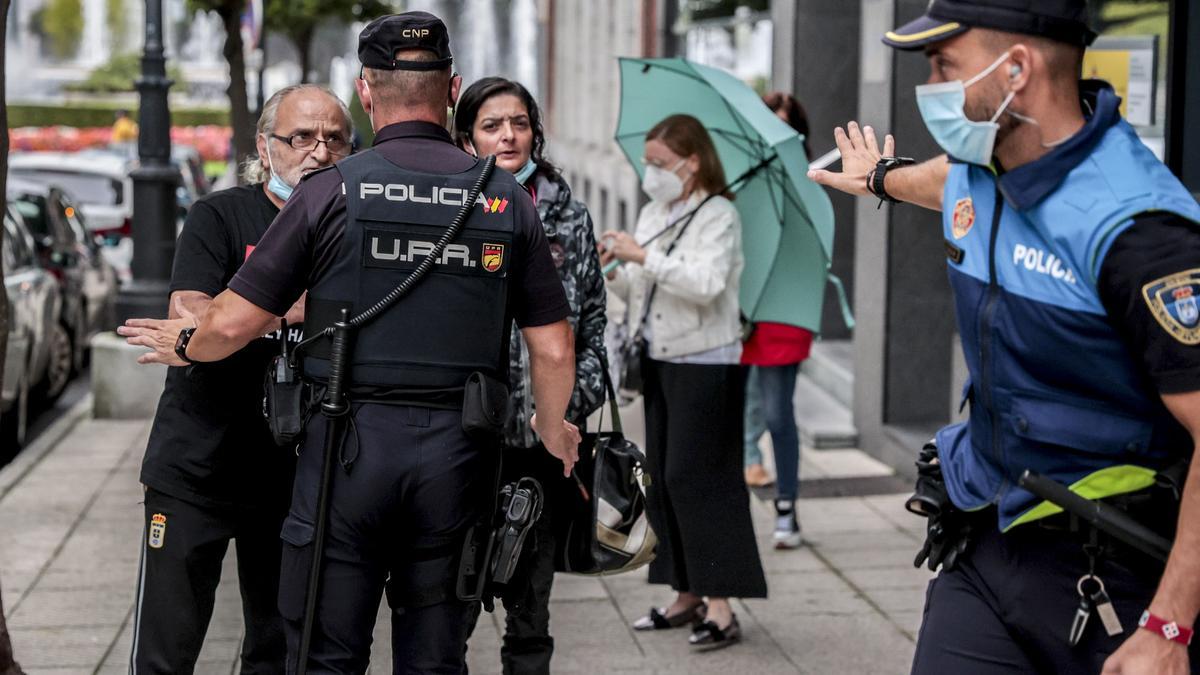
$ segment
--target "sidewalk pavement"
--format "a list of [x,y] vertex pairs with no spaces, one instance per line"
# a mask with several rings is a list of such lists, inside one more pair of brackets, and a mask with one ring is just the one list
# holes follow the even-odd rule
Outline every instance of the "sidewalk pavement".
[[[909,667],[929,573],[911,568],[911,560],[923,537],[923,523],[903,511],[903,494],[801,498],[798,509],[808,547],[777,553],[769,542],[774,517],[769,502],[754,497],[753,512],[770,591],[770,599],[738,601],[735,607],[743,627],[743,643],[709,654],[691,654],[684,631],[635,634],[627,625],[650,608],[670,600],[668,589],[647,585],[645,571],[607,578],[556,577],[551,610],[557,649],[552,669],[557,673],[607,672],[628,673],[905,673]],[[127,673],[135,586],[142,528],[141,490],[137,478],[150,421],[91,420],[89,396],[0,473],[0,575],[17,657],[29,673]],[[845,494],[856,485],[879,486],[888,469],[859,451],[804,451],[802,494]],[[213,618],[196,673],[236,673],[242,627],[233,550],[229,552]],[[484,614],[469,646],[471,673],[498,673],[503,616]],[[371,673],[390,672],[387,612],[381,608]],[[636,411],[629,411],[626,429],[641,428]]]

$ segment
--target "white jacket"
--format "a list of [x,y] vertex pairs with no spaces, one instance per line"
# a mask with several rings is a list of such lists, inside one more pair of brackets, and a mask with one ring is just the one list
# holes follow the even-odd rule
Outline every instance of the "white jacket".
[[[609,289],[628,303],[630,335],[638,331],[637,323],[645,313],[645,302],[651,286],[656,284],[651,311],[646,319],[652,339],[649,357],[664,360],[704,351],[732,343],[739,339],[739,282],[744,263],[741,245],[741,226],[739,214],[728,199],[717,195],[700,209],[679,238],[678,231],[682,223],[646,246],[647,254],[643,265],[627,263],[619,267],[615,279],[609,282]],[[641,243],[664,229],[668,223],[668,205],[652,201],[642,209],[633,235]],[[679,214],[686,214],[700,204],[707,195],[697,191],[691,195]],[[678,242],[668,257],[665,252],[676,237]]]

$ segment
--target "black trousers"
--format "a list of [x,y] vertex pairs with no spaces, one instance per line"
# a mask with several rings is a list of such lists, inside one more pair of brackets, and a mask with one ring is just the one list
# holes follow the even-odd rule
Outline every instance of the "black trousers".
[[[494,476],[488,451],[471,442],[461,429],[461,412],[379,404],[355,404],[352,430],[348,432],[332,480],[329,517],[315,627],[308,662],[308,673],[363,673],[368,666],[374,624],[385,585],[392,614],[393,673],[465,673],[465,649],[472,603],[458,601],[453,590],[464,531],[476,520]],[[286,621],[290,673],[295,671],[313,542],[326,419],[316,414],[310,421],[300,455],[291,509],[282,531],[283,555],[278,607]]]
[[743,424],[744,376],[740,366],[676,364],[647,359],[643,365],[648,470],[652,479],[647,490],[647,507],[652,527],[659,537],[656,559],[650,565],[649,582],[669,585],[675,590],[704,596],[752,598],[766,597],[767,589],[751,519],[749,497],[743,474]]
[[[562,462],[552,456],[540,444],[533,448],[505,448],[502,482],[507,483],[526,476],[535,478],[542,484],[545,500],[542,513],[526,543],[533,550],[522,560],[518,575],[524,581],[513,595],[503,597],[506,618],[501,650],[502,671],[504,675],[549,675],[554,649],[554,640],[549,631],[550,616],[549,605],[555,570],[555,556],[554,522],[557,511],[554,500],[559,491],[554,483],[569,480],[562,477]],[[481,611],[480,604],[475,604],[471,623],[473,631]],[[572,483],[569,489],[576,489]]]
[[200,652],[213,609],[224,556],[231,539],[235,543],[246,633],[241,652],[243,675],[284,673],[285,643],[282,624],[276,606],[280,557],[279,529],[287,508],[283,499],[273,508],[247,509],[207,509],[148,488],[145,495],[146,530],[143,537],[135,613],[130,673],[191,673]]
[[[947,673],[994,675],[1017,673],[1072,674],[1098,674],[1104,662],[1137,628],[1138,618],[1151,601],[1163,567],[1146,556],[1118,545],[1098,562],[1095,573],[1102,580],[1124,629],[1123,634],[1109,638],[1097,616],[1091,616],[1081,643],[1072,649],[1066,641],[1080,598],[1075,585],[1089,567],[1081,536],[1025,524],[1004,535],[992,525],[983,530],[968,556],[951,571],[943,571],[929,583],[924,616],[912,668],[914,675],[941,675]],[[1191,672],[1200,674],[1200,641],[1190,647]]]

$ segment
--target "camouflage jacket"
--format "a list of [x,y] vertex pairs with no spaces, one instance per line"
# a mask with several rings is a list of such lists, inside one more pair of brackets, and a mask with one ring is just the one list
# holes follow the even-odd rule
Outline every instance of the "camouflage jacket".
[[[551,181],[539,173],[533,178],[537,201],[536,205],[571,311],[568,320],[575,334],[576,350],[576,383],[568,409],[567,418],[575,423],[583,420],[605,401],[603,365],[607,361],[604,340],[606,321],[606,289],[600,267],[592,221],[585,205],[573,199],[568,185],[563,180]],[[533,411],[528,347],[514,324],[510,353],[511,414],[505,429],[505,442],[511,447],[533,447],[538,442],[528,422]]]

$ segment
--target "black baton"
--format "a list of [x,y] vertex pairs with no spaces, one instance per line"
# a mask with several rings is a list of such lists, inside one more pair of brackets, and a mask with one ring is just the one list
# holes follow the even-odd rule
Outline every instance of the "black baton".
[[1087,499],[1073,492],[1062,484],[1030,470],[1026,470],[1019,479],[1019,485],[1040,498],[1053,504],[1091,524],[1098,529],[1144,553],[1166,563],[1173,543],[1136,521],[1123,511],[1102,502]]
[[321,572],[328,517],[329,497],[335,455],[341,441],[343,427],[348,406],[344,393],[344,387],[348,379],[346,371],[349,360],[350,330],[348,310],[342,309],[340,319],[333,327],[328,384],[321,409],[327,421],[324,451],[318,497],[312,556],[306,590],[306,598],[297,668],[298,675],[306,675],[317,604],[320,590]]

